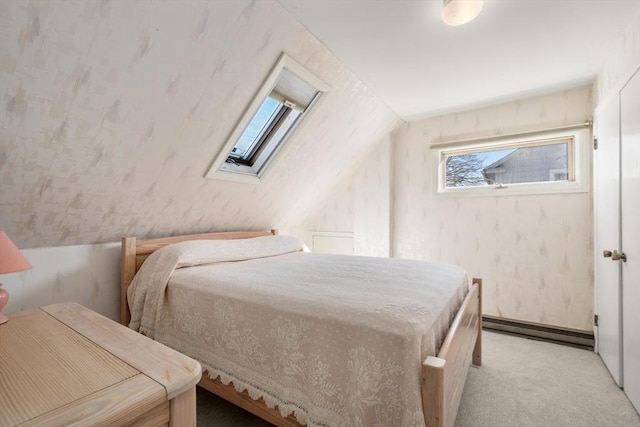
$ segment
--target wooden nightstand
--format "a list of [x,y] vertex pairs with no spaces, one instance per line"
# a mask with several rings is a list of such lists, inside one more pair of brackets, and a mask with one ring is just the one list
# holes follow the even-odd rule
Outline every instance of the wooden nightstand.
[[0,326],[0,427],[41,425],[52,426],[115,426],[124,425],[147,426],[165,425],[187,427],[196,425],[195,387],[201,376],[201,368],[198,362],[75,303],[65,303],[46,306],[39,309],[11,314],[8,322]]

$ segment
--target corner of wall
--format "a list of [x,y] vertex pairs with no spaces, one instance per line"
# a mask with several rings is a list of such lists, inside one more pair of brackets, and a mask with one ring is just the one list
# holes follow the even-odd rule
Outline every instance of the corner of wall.
[[597,106],[606,102],[609,98],[620,90],[628,80],[640,66],[640,12],[638,12],[627,27],[622,33],[618,39],[617,45],[613,47],[609,56],[605,61],[597,78],[596,85],[597,94],[594,103]]

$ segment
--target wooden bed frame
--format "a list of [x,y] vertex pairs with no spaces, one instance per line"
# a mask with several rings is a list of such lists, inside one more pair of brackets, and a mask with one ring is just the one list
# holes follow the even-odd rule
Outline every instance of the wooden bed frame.
[[[422,396],[426,427],[453,427],[470,363],[481,366],[481,323],[482,307],[481,288],[482,280],[474,278],[470,289],[453,321],[439,352],[437,357],[428,357],[422,363]],[[185,235],[141,241],[137,241],[135,237],[126,237],[122,239],[121,266],[121,324],[129,325],[130,315],[127,299],[127,289],[139,268],[148,256],[156,250],[170,244],[191,240],[243,239],[277,234],[277,230],[265,231],[231,232]],[[218,379],[211,380],[205,371],[198,385],[234,404],[275,425],[283,427],[301,426],[293,415],[283,418],[277,408],[268,408],[262,400],[253,400],[246,391],[238,393],[232,384],[225,385]]]

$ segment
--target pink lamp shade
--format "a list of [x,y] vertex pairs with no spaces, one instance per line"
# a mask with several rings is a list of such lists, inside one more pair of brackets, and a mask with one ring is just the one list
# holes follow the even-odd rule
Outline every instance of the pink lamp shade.
[[[0,274],[13,273],[23,271],[31,268],[30,264],[20,251],[6,234],[4,231],[0,230]],[[9,299],[9,295],[7,291],[3,289],[0,283],[0,324],[7,322],[8,318],[2,314],[2,310],[7,304]]]

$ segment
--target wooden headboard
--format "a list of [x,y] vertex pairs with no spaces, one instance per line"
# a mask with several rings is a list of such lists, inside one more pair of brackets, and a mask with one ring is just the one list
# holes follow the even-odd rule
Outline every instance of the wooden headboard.
[[127,290],[139,268],[150,254],[165,246],[176,243],[193,240],[219,240],[242,239],[274,235],[278,234],[276,228],[268,231],[217,232],[200,234],[182,235],[139,241],[134,237],[126,237],[122,238],[121,256],[121,307],[120,322],[124,325],[128,325],[131,317],[127,300]]

